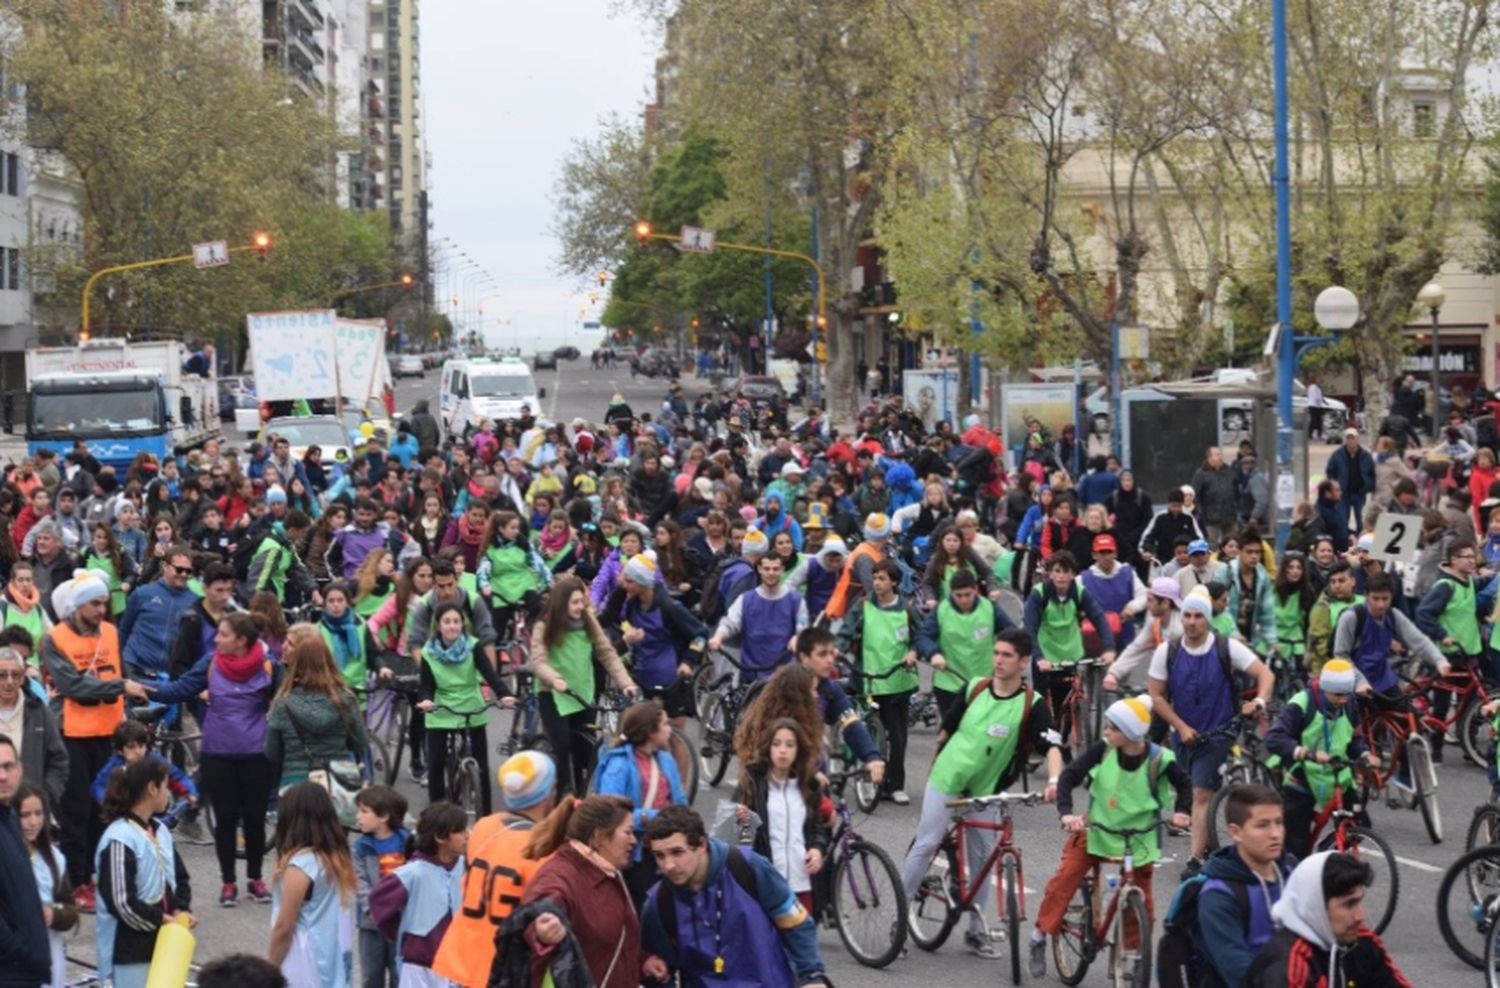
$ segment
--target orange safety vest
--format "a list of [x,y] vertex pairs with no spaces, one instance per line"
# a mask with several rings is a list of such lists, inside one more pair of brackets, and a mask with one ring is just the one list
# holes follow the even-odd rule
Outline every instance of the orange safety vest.
[[432,964],[433,972],[465,988],[485,988],[496,949],[495,938],[500,926],[521,902],[524,888],[547,859],[529,860],[521,854],[532,835],[531,828],[511,825],[500,812],[476,821],[467,845],[467,869],[464,877],[461,907],[455,911]]
[[[79,633],[68,622],[58,622],[48,633],[56,650],[69,660],[80,675],[92,677],[102,681],[121,680],[121,661],[117,630],[112,624],[102,622],[98,636],[85,636]],[[79,701],[64,696],[62,730],[63,736],[77,738],[110,738],[124,718],[124,700],[123,693],[113,701]]]
[[862,556],[868,556],[878,563],[884,556],[882,548],[866,541],[859,544],[850,554],[841,573],[840,578],[823,612],[831,619],[842,618],[850,602],[850,589],[854,562]]

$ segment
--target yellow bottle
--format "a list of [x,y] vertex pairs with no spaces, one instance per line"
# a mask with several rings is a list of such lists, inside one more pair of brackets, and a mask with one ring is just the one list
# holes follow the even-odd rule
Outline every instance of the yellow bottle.
[[189,928],[189,915],[180,912],[160,928],[156,942],[145,988],[181,988],[187,981],[191,962],[195,952],[196,938]]

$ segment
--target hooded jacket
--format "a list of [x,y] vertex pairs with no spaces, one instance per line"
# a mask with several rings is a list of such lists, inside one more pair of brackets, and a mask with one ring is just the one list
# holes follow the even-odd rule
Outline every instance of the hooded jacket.
[[[803,546],[803,533],[799,524],[787,508],[780,492],[767,492],[765,498],[766,512],[759,526],[769,542],[778,534],[783,531],[789,532],[795,549],[800,552]],[[775,507],[774,518],[772,509],[773,503]]]
[[[1205,861],[1202,871],[1205,881],[1197,902],[1197,947],[1212,967],[1223,985],[1239,986],[1256,955],[1274,933],[1274,921],[1271,915],[1275,903],[1281,898],[1297,859],[1285,850],[1277,864],[1280,882],[1263,882],[1244,862],[1235,846],[1227,846],[1216,851]],[[1250,907],[1249,916],[1244,914],[1231,883],[1246,887],[1244,899]]]
[[1337,852],[1321,852],[1306,859],[1289,876],[1283,892],[1271,913],[1279,928],[1250,965],[1243,984],[1250,988],[1412,988],[1391,960],[1378,936],[1367,927],[1361,928],[1354,944],[1346,946],[1336,943],[1328,917],[1323,890],[1323,870],[1330,855]]
[[907,464],[898,462],[888,468],[885,475],[885,481],[890,494],[888,513],[893,514],[901,508],[911,504],[919,503],[923,498],[924,490],[913,469]]
[[185,585],[179,589],[170,588],[164,581],[157,581],[135,589],[130,595],[120,625],[123,659],[127,666],[155,673],[167,673],[173,643],[182,620],[201,598]]
[[0,986],[34,986],[49,981],[50,961],[48,940],[42,918],[42,907],[29,859],[29,851],[20,831],[14,810],[0,803]]
[[436,449],[440,446],[440,431],[436,420],[431,414],[429,404],[425,398],[414,403],[410,416],[406,420],[415,435],[420,447]]

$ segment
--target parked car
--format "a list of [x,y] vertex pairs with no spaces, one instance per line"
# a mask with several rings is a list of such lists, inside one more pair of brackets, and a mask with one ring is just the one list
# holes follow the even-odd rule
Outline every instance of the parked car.
[[554,359],[562,361],[572,361],[581,358],[581,352],[577,347],[569,346],[564,346],[556,349],[553,353]]
[[789,401],[785,390],[780,380],[771,376],[744,376],[737,382],[734,393],[737,399],[742,398],[747,399],[758,420],[763,411],[769,411],[774,420],[785,426]]
[[533,362],[534,369],[539,371],[545,369],[557,370],[558,366],[558,358],[555,353],[542,351],[539,351],[534,355]]
[[237,395],[245,389],[246,378],[232,376],[218,378],[218,397],[219,417],[221,421],[232,421],[235,417]]
[[303,417],[279,417],[268,420],[261,433],[262,439],[275,435],[286,438],[289,442],[291,455],[300,461],[310,445],[317,445],[322,449],[324,462],[347,462],[353,446],[344,423],[333,415],[316,415]]
[[415,376],[420,377],[425,374],[426,366],[421,355],[415,354],[400,354],[394,358],[392,368],[392,377]]

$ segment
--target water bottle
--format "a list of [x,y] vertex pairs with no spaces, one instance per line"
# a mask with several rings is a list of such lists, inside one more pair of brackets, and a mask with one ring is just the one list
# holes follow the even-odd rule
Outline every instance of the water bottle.
[[1112,894],[1118,889],[1119,883],[1119,876],[1115,874],[1106,875],[1106,885],[1108,892]]

